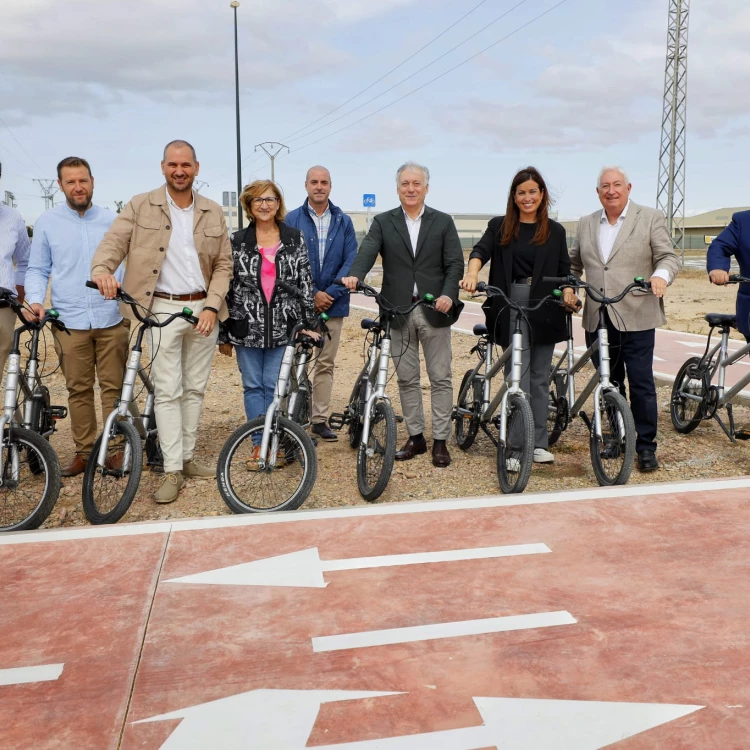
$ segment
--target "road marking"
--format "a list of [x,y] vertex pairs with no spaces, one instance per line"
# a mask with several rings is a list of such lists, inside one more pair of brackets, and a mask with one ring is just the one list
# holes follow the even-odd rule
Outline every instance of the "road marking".
[[493,633],[576,624],[577,622],[568,611],[550,612],[432,624],[319,637],[312,637],[313,652],[317,653],[370,647]]
[[[630,703],[490,697],[473,697],[473,701],[483,723],[477,726],[424,733],[315,746],[315,750],[475,750],[480,747],[495,747],[499,750],[558,750],[563,747],[578,750],[596,750],[696,712],[705,706],[695,705]],[[371,700],[400,693],[321,690],[254,690],[133,722],[135,724],[182,719],[162,746],[160,750],[202,750],[215,747],[224,750],[305,750],[322,704],[351,700]],[[670,737],[662,735],[666,743]]]
[[0,669],[0,686],[4,686],[33,683],[51,681],[55,681],[61,676],[64,667],[64,663],[27,667]]
[[[178,521],[96,526],[61,530],[49,529],[0,535],[0,546],[8,545],[158,533],[176,532],[283,523],[301,523],[333,519],[481,509],[585,501],[604,501],[628,498],[645,498],[682,493],[689,494],[750,489],[750,477],[732,479],[631,485],[610,487],[593,487],[579,490],[526,493],[522,495],[491,495],[475,497],[438,499],[426,501],[409,501],[328,509],[302,509],[289,513],[268,513],[236,516],[232,515]],[[716,495],[716,502],[723,502],[723,497]]]
[[317,548],[313,548],[170,579],[165,583],[258,586],[313,587],[323,588],[327,585],[323,577],[324,572],[461,561],[547,553],[552,551],[544,544],[524,544],[482,548],[453,550],[322,561]]

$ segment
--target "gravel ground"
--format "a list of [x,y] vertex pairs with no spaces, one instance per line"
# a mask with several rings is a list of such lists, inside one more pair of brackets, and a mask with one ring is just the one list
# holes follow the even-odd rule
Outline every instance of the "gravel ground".
[[[659,414],[658,456],[663,468],[645,476],[634,470],[629,483],[647,483],[744,475],[750,458],[750,444],[732,445],[714,421],[705,423],[689,436],[681,436],[672,429],[668,407],[671,388],[658,388]],[[396,463],[388,488],[378,502],[499,494],[493,445],[481,432],[473,447],[464,454],[453,442],[449,446],[454,463],[443,470],[432,466],[429,453],[406,463]],[[244,421],[240,380],[235,361],[217,354],[206,397],[198,439],[197,454],[202,461],[215,462],[227,436]],[[597,486],[590,463],[587,431],[579,418],[567,430],[554,448],[555,465],[535,465],[527,489],[530,493]],[[138,495],[124,521],[137,521],[207,516],[229,513],[213,480],[189,480],[178,501],[169,506],[159,506],[149,497],[161,482],[161,476],[146,472],[143,477]],[[317,449],[319,462],[318,483],[302,508],[365,505],[356,488],[356,458],[344,435],[338,443],[319,443]],[[700,323],[704,311],[732,311],[734,294],[705,284],[704,274],[688,272],[674,285],[668,307],[670,327],[705,332],[706,327]],[[358,323],[364,314],[355,310],[345,324],[336,367],[333,404],[334,411],[342,410],[362,361],[363,334]],[[86,523],[81,506],[81,477],[64,480],[62,494],[45,527],[81,525]],[[465,370],[474,365],[474,355],[468,355],[474,339],[464,334],[452,334],[454,378],[456,389]],[[73,455],[69,420],[63,420],[51,441],[64,466]],[[55,403],[66,404],[64,381],[59,371],[47,379]],[[739,424],[750,422],[750,410],[739,406],[734,411]],[[395,376],[388,388],[397,414],[400,410]],[[429,423],[429,384],[424,382],[425,405]],[[407,437],[404,423],[399,425],[399,447]],[[51,362],[56,358],[49,347]]]

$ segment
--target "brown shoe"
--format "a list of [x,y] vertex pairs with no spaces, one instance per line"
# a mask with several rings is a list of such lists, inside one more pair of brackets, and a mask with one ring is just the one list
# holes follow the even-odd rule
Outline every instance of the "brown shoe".
[[395,460],[400,461],[407,461],[412,459],[416,456],[427,452],[427,444],[423,437],[414,439],[410,436],[402,449],[395,454]]
[[82,474],[86,468],[88,457],[77,453],[74,458],[69,465],[68,465],[61,470],[61,477],[73,477]]
[[435,467],[443,468],[449,466],[451,462],[451,457],[447,448],[446,441],[442,440],[434,440],[432,451],[432,462]]

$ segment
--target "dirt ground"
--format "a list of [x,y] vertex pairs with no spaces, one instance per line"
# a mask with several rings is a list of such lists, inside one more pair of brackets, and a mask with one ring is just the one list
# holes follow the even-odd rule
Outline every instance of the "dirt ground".
[[[658,472],[642,475],[635,469],[629,482],[638,483],[745,475],[750,456],[750,444],[732,445],[714,422],[703,423],[692,435],[681,436],[672,429],[668,410],[670,387],[658,389],[659,413],[658,457],[663,467]],[[454,463],[446,469],[433,468],[429,453],[406,463],[396,463],[388,488],[378,502],[499,494],[494,447],[481,432],[474,446],[465,454],[453,442],[449,446]],[[215,462],[227,436],[244,421],[240,378],[235,360],[217,354],[205,399],[197,446],[197,457],[204,462]],[[733,312],[736,287],[722,288],[711,286],[702,271],[685,271],[670,288],[666,303],[668,328],[699,333],[708,332],[702,316],[707,312]],[[555,465],[535,465],[527,492],[566,490],[597,485],[590,464],[587,432],[582,422],[576,419],[554,447]],[[161,476],[145,472],[141,483],[139,493],[124,521],[137,521],[218,515],[230,513],[218,491],[215,480],[189,480],[178,501],[168,506],[159,506],[149,497],[161,482]],[[355,454],[343,435],[338,443],[318,443],[318,483],[302,508],[365,505],[357,490]],[[342,411],[363,359],[363,334],[358,323],[363,315],[354,310],[344,326],[335,374],[333,411]],[[45,527],[82,525],[86,523],[81,506],[81,477],[64,480],[62,494]],[[452,334],[454,383],[456,389],[464,372],[475,364],[469,352],[474,339],[464,334]],[[69,419],[59,422],[59,429],[51,441],[64,466],[73,456]],[[57,371],[47,379],[55,404],[66,404],[63,376]],[[388,387],[396,412],[400,413],[397,385],[393,376]],[[734,411],[740,424],[750,421],[750,410],[740,407]],[[49,341],[48,373],[58,364]],[[423,382],[426,412],[429,421],[429,383]],[[399,424],[399,445],[407,438],[405,424]]]

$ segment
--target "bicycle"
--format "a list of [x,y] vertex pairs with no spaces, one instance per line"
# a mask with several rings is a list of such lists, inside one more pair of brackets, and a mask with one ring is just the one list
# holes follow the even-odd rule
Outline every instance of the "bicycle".
[[[675,430],[682,434],[689,434],[704,420],[715,419],[731,442],[750,439],[750,431],[736,430],[731,401],[750,381],[750,373],[742,377],[732,388],[726,389],[726,369],[750,352],[750,343],[730,354],[728,347],[730,329],[737,327],[736,314],[707,313],[704,317],[710,327],[705,350],[701,357],[694,356],[687,359],[680,368],[674,382],[670,402],[670,415]],[[750,279],[733,273],[727,283],[732,284],[750,283]],[[711,339],[715,328],[720,328],[721,336],[719,342],[711,349]],[[721,408],[726,408],[729,425],[725,424],[719,415]],[[718,371],[717,385],[712,383]]]
[[[360,327],[372,335],[367,361],[358,375],[343,413],[332,414],[329,419],[330,428],[337,431],[348,426],[350,447],[357,448],[357,478],[358,490],[364,499],[371,502],[380,497],[389,482],[395,460],[397,435],[396,418],[386,390],[391,352],[391,333],[393,320],[399,315],[406,316],[420,305],[434,306],[435,298],[431,293],[403,308],[392,307],[373,287],[358,281],[357,290],[376,300],[382,312],[377,320],[363,319]],[[342,283],[339,278],[334,283]]]
[[[550,409],[548,421],[549,444],[553,445],[575,417],[580,416],[589,431],[590,456],[595,476],[600,486],[627,484],[633,468],[636,434],[634,421],[629,403],[610,380],[609,338],[606,323],[606,310],[619,302],[633,290],[650,292],[650,283],[639,276],[616,296],[606,297],[587,283],[572,275],[561,277],[544,277],[544,281],[557,284],[562,288],[583,289],[592,300],[600,304],[597,339],[576,361],[574,351],[572,315],[567,314],[567,339],[565,351],[551,368],[550,379]],[[599,365],[576,400],[575,375],[598,354]],[[593,392],[593,420],[581,409]]]
[[[295,510],[303,504],[312,490],[317,476],[317,458],[313,441],[303,428],[309,420],[310,391],[307,370],[313,348],[323,346],[323,336],[317,339],[302,332],[311,325],[302,319],[291,329],[284,352],[274,391],[273,399],[265,414],[249,421],[235,430],[226,441],[219,456],[217,467],[217,482],[220,493],[227,506],[235,513],[248,513]],[[296,298],[302,294],[297,288],[278,280],[277,286]],[[324,333],[327,314],[318,317]],[[257,444],[261,446],[257,460],[252,454]]]
[[[28,321],[22,316],[23,305],[18,302],[15,292],[0,287],[0,305],[9,305],[23,324],[14,330],[12,347],[8,357],[3,414],[0,418],[0,468],[0,532],[34,529],[39,527],[49,516],[58,498],[61,486],[59,459],[47,440],[55,429],[55,421],[68,415],[66,407],[51,406],[49,390],[41,381],[38,366],[38,340],[43,327],[48,323],[67,334],[67,329],[54,309],[48,310],[42,320]],[[26,370],[21,370],[20,337],[25,331],[32,331]],[[16,421],[19,387],[25,398],[22,420],[20,426]]]
[[[103,429],[96,441],[85,469],[82,487],[82,502],[85,515],[92,524],[116,523],[124,516],[134,499],[140,483],[143,467],[143,439],[147,449],[147,466],[158,463],[160,452],[154,410],[154,387],[146,368],[141,365],[144,333],[149,329],[165,327],[179,317],[195,326],[198,322],[188,307],[160,322],[155,317],[144,317],[140,311],[141,305],[121,287],[114,298],[130,306],[136,319],[140,322],[124,375],[120,399],[106,419]],[[137,377],[141,381],[147,393],[145,407],[141,414],[135,407],[134,392]],[[94,282],[86,281],[86,287],[98,288]]]
[[[563,294],[557,289],[533,306],[523,307],[510,299],[501,289],[479,281],[476,288],[478,295],[501,296],[509,306],[517,311],[511,344],[498,359],[494,360],[487,327],[483,324],[474,325],[473,334],[479,338],[471,353],[477,353],[479,361],[473,369],[467,370],[462,379],[457,402],[452,411],[452,418],[455,422],[455,437],[460,450],[468,451],[481,428],[497,448],[497,468],[499,484],[503,493],[510,494],[523,492],[529,480],[532,468],[534,445],[534,426],[532,410],[527,396],[521,389],[523,344],[522,321],[525,313],[534,311],[553,300],[558,300]],[[510,374],[491,400],[491,382],[510,360]],[[492,424],[498,429],[498,439],[493,435],[488,427]],[[495,416],[499,406],[500,416]]]

